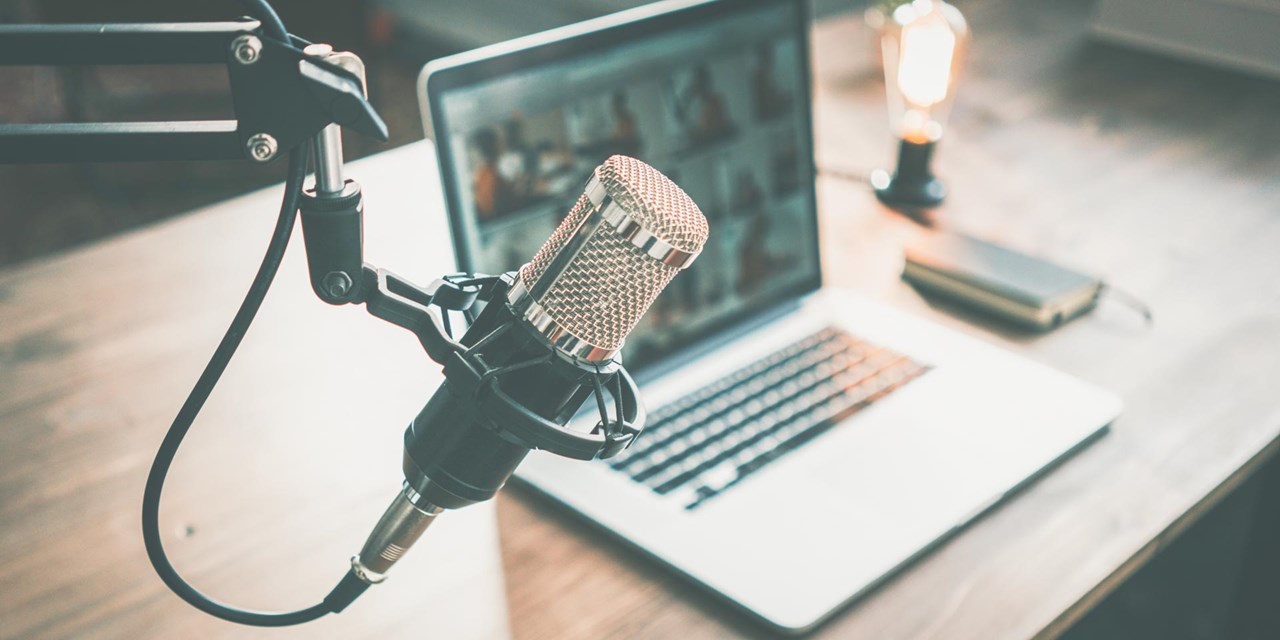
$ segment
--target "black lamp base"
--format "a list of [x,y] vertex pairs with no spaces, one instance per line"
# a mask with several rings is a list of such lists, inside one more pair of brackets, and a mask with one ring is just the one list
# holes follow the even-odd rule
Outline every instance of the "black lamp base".
[[903,140],[900,146],[897,171],[891,176],[884,170],[876,170],[871,173],[870,180],[878,199],[887,206],[896,210],[912,212],[933,208],[941,204],[946,197],[946,188],[942,182],[932,175],[929,165],[934,146],[933,142],[919,143]]
[[905,181],[889,175],[886,170],[874,170],[871,175],[872,185],[878,199],[888,207],[896,209],[928,209],[936,207],[942,203],[946,194],[946,187],[940,180],[932,177],[924,181]]

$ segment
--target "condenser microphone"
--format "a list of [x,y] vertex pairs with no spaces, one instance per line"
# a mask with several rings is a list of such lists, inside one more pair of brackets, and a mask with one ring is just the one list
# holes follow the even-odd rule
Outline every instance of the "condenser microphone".
[[[517,271],[499,277],[480,312],[461,339],[457,351],[444,361],[445,381],[406,430],[404,460],[405,483],[358,555],[352,558],[350,575],[367,585],[377,583],[443,510],[463,507],[493,497],[531,449],[587,460],[610,457],[629,445],[642,428],[644,419],[635,385],[621,364],[620,353],[626,337],[667,284],[697,257],[709,234],[706,218],[682,189],[649,165],[630,157],[612,156],[594,171],[583,194],[531,261]],[[594,398],[601,419],[591,431],[566,427],[585,402]]]

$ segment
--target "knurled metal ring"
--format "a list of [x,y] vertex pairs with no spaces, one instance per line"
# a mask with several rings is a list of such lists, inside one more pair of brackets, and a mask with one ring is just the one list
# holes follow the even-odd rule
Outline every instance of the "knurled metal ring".
[[667,265],[683,270],[696,259],[701,250],[690,252],[681,249],[660,238],[646,228],[632,216],[609,195],[598,174],[593,173],[585,191],[594,208],[601,213],[603,221],[611,227],[617,235],[629,242],[651,257]]

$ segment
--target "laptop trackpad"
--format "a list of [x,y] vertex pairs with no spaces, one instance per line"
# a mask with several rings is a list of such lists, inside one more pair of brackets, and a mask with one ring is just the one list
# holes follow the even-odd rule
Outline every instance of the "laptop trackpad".
[[976,451],[973,442],[960,439],[963,434],[951,429],[900,424],[847,424],[848,434],[833,433],[834,439],[815,448],[813,459],[806,465],[813,480],[844,496],[857,508],[878,512],[909,526],[953,526],[967,520],[974,512],[1002,494],[1008,486],[1009,470],[1007,464],[1002,464],[1000,453],[988,450],[989,456]]

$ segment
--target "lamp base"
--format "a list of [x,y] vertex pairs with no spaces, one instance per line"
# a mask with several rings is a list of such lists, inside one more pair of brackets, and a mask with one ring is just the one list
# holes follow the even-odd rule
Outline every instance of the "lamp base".
[[878,169],[871,173],[870,181],[877,197],[883,204],[894,209],[918,210],[934,208],[942,203],[946,195],[945,185],[935,177],[929,177],[922,180],[907,180],[897,176],[891,176],[886,170]]
[[869,178],[879,200],[891,208],[908,213],[917,212],[935,207],[944,200],[946,193],[945,185],[931,174],[930,164],[935,142],[916,142],[904,139],[900,143],[896,172],[892,176],[885,170],[874,170]]

